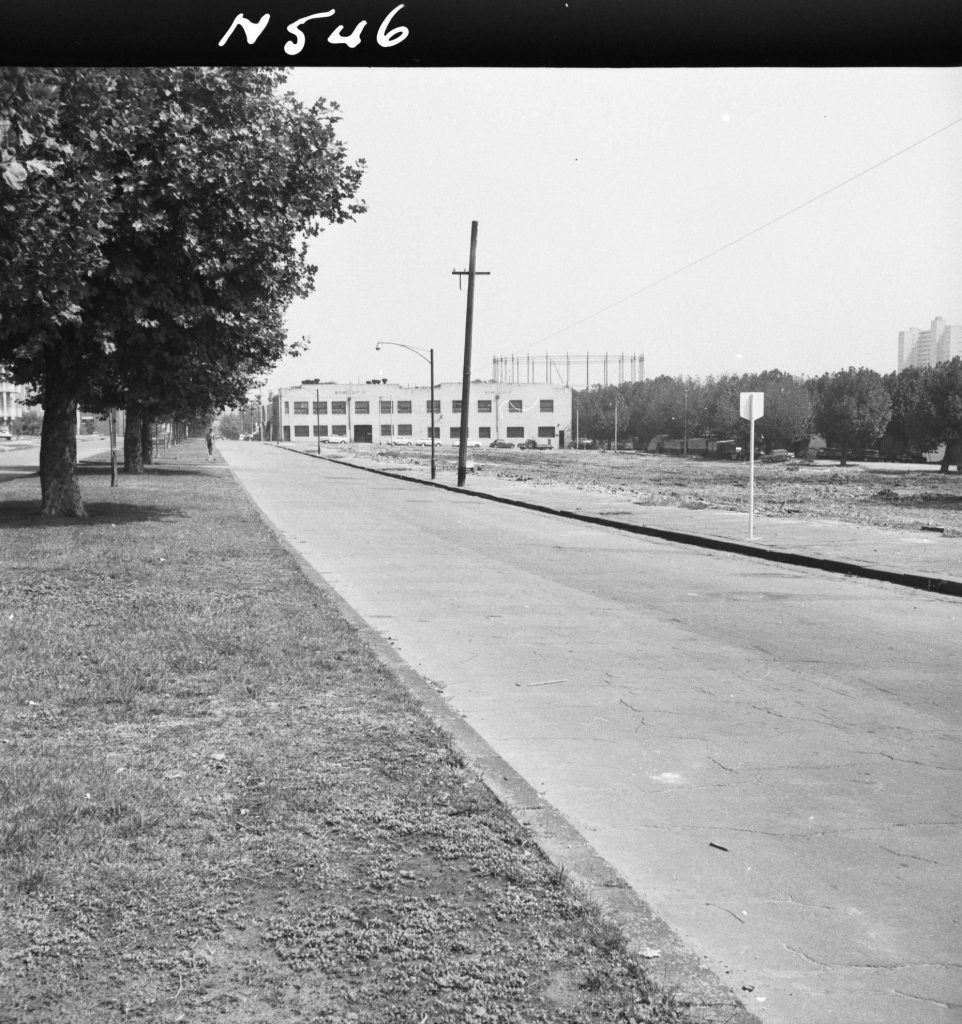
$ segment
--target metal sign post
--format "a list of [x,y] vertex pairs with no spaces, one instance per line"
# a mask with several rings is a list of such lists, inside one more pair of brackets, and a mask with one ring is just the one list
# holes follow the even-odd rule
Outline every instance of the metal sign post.
[[117,432],[117,414],[115,409],[109,410],[109,429],[110,451],[111,479],[111,488],[118,485]]
[[749,539],[754,539],[754,466],[755,444],[755,420],[762,417],[764,412],[764,393],[754,392],[745,392],[740,394],[740,414],[742,418],[750,421],[750,431],[749,460],[750,464],[749,483]]

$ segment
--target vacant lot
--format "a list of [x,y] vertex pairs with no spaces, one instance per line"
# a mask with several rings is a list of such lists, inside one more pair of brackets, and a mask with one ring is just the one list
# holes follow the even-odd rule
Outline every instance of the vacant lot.
[[[836,520],[886,528],[917,529],[941,528],[947,536],[962,536],[962,473],[939,474],[933,467],[910,466],[902,467],[868,463],[841,467],[836,463],[795,461],[786,463],[755,463],[755,507],[757,515]],[[469,457],[488,474],[546,487],[562,484],[592,491],[627,494],[640,504],[694,508],[743,510],[748,506],[749,464],[600,451],[521,451],[470,448]],[[350,457],[368,459],[385,468],[403,468],[422,473],[429,460],[429,448],[351,447]],[[445,445],[438,449],[438,469],[448,479],[457,465],[457,450]]]
[[227,471],[196,440],[170,451],[159,466],[112,489],[105,468],[81,470],[89,522],[41,521],[36,478],[0,484],[0,1020],[5,1024],[148,1022],[350,1022],[414,1024],[723,1021],[731,1019],[732,1006],[691,1012],[656,991],[647,974],[657,955],[633,956],[622,938],[543,856],[529,835],[482,784],[324,592],[312,586],[262,523]]

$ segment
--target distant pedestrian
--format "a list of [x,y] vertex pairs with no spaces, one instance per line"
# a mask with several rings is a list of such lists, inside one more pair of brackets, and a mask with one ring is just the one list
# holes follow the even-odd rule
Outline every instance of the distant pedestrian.
[[208,451],[208,457],[211,458],[213,454],[213,442],[214,440],[213,435],[212,428],[208,428],[207,432],[205,437]]

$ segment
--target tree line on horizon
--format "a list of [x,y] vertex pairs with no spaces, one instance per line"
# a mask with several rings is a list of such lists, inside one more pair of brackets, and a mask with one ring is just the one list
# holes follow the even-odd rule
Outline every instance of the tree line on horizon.
[[765,394],[764,415],[756,424],[756,442],[766,450],[785,449],[802,454],[816,435],[823,437],[827,446],[839,451],[841,461],[875,449],[886,455],[926,453],[945,445],[942,472],[962,457],[962,360],[959,356],[932,367],[910,367],[884,375],[870,369],[851,367],[809,378],[777,370],[702,378],[662,376],[618,385],[599,385],[574,393],[578,436],[601,442],[613,442],[616,428],[619,436],[643,447],[656,437],[730,439],[747,449],[750,423],[740,417],[740,394],[757,391]]
[[311,293],[317,269],[307,260],[307,241],[328,225],[347,222],[365,210],[356,197],[364,162],[350,163],[335,133],[338,106],[323,99],[308,107],[284,90],[287,70],[255,67],[61,68],[0,67],[0,371],[26,388],[43,411],[40,460],[41,514],[85,516],[76,470],[76,411],[125,410],[124,463],[128,472],[142,472],[145,444],[155,420],[211,418],[219,409],[244,402],[251,387],[284,356],[300,349],[288,341],[283,315],[293,300]]

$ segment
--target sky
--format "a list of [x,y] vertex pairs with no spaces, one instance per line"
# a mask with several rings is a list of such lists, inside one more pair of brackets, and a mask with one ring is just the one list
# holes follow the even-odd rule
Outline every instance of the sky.
[[341,107],[337,133],[351,157],[367,163],[360,194],[369,209],[354,222],[328,227],[310,246],[318,270],[316,291],[288,311],[289,337],[311,339],[308,352],[280,363],[266,382],[272,390],[311,378],[349,382],[381,377],[403,384],[427,384],[428,365],[414,353],[377,342],[435,350],[436,381],[459,381],[462,375],[467,288],[451,271],[468,269],[471,221],[478,221],[477,270],[474,312],[472,378],[489,379],[496,355],[579,366],[583,388],[585,354],[619,356],[644,356],[645,376],[704,376],[775,369],[810,376],[854,365],[889,372],[896,369],[899,330],[928,326],[936,316],[962,324],[962,68],[739,69],[377,68],[293,68],[287,85],[305,103],[323,97]]

